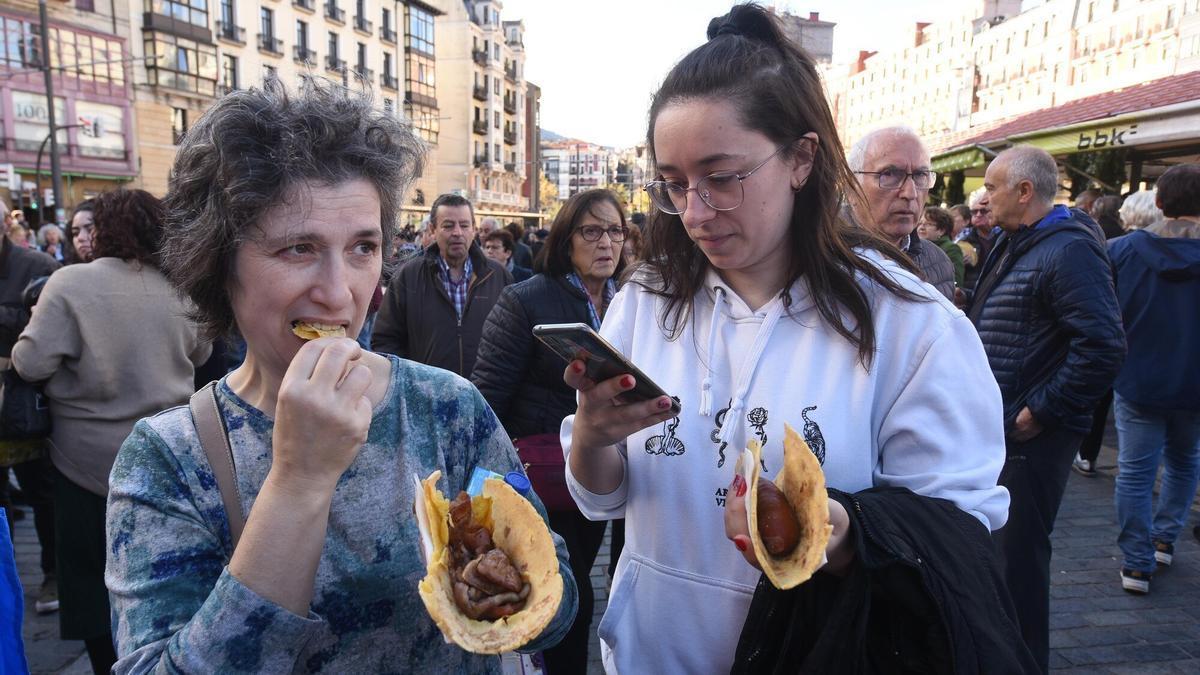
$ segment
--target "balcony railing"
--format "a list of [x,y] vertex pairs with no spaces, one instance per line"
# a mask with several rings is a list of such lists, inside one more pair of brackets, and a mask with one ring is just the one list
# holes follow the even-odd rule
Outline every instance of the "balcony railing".
[[504,111],[510,114],[515,114],[517,110],[516,102],[515,98],[511,98],[505,97],[503,104]]
[[482,135],[487,135],[487,124],[486,120],[475,120],[473,123],[473,127],[474,133]]
[[488,97],[488,91],[486,87],[479,86],[475,86],[473,90],[473,97],[477,100],[486,101]]
[[476,49],[472,51],[472,57],[476,64],[487,66],[488,62],[488,55],[486,51]]
[[381,26],[380,37],[381,41],[394,45],[397,44],[397,34],[395,30],[387,26]]
[[365,82],[370,82],[375,79],[375,75],[374,71],[363,64],[357,64],[354,68],[353,72]]
[[245,45],[245,29],[234,24],[229,24],[222,21],[216,21],[216,28],[217,38],[226,41],[241,45]]
[[346,63],[345,61],[334,56],[327,56],[325,63],[326,70],[337,72],[344,72],[346,69]]
[[356,31],[363,34],[370,35],[373,33],[373,22],[370,21],[361,16],[356,15],[354,18],[353,26]]
[[515,145],[517,141],[517,134],[515,130],[513,131],[505,131],[503,135],[504,141],[507,144],[511,145]]
[[509,67],[505,69],[505,78],[510,82],[515,83],[516,79],[516,67]]
[[296,45],[294,48],[294,60],[298,63],[302,63],[306,64],[311,63],[315,63],[317,58],[317,52],[314,50],[301,45]]
[[292,0],[293,6],[311,13],[315,11],[315,0]]
[[258,46],[261,51],[276,55],[283,55],[282,40],[269,35],[258,34]]
[[486,166],[488,163],[488,159],[486,155],[478,155],[474,157],[473,165],[478,168]]
[[333,2],[326,2],[324,9],[325,17],[329,20],[344,25],[345,23],[345,11],[340,8]]
[[516,164],[511,162],[504,164],[504,171],[511,173],[515,173],[516,169]]
[[392,90],[398,90],[398,79],[393,75],[385,72],[380,74],[380,85],[384,88]]

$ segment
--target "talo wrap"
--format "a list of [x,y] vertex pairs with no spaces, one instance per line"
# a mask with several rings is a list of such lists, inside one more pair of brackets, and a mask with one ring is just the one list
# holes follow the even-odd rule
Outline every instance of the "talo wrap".
[[801,535],[800,542],[789,555],[778,557],[771,556],[767,551],[758,530],[758,481],[761,471],[761,446],[757,440],[752,440],[737,462],[734,470],[747,481],[748,491],[746,495],[749,535],[761,568],[773,585],[780,589],[789,589],[806,581],[826,562],[825,551],[833,527],[829,524],[828,500],[823,472],[819,463],[804,439],[789,425],[785,424],[784,455],[783,467],[773,482],[786,497],[799,523]]
[[530,592],[524,608],[513,615],[492,621],[473,620],[463,614],[453,600],[453,587],[449,568],[451,561],[448,547],[450,501],[436,488],[442,472],[436,471],[423,481],[418,481],[415,509],[428,571],[419,585],[419,594],[428,612],[448,640],[473,653],[497,654],[514,650],[526,644],[542,632],[557,612],[563,593],[563,584],[553,541],[547,526],[530,502],[501,479],[486,479],[481,495],[472,498],[474,521],[491,530],[494,545],[507,554],[518,571],[530,585]]

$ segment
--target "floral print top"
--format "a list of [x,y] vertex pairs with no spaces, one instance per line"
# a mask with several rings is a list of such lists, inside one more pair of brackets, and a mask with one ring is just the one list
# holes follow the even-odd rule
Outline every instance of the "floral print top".
[[[114,673],[168,672],[499,673],[500,657],[470,654],[447,642],[428,615],[417,592],[425,572],[414,511],[414,477],[442,470],[442,491],[450,496],[465,488],[476,466],[502,474],[521,466],[507,434],[476,388],[450,372],[389,356],[393,366],[389,392],[374,411],[367,441],[336,487],[309,615],[300,617],[258,595],[229,574],[226,565],[233,549],[221,497],[186,405],[138,422],[121,448],[110,478],[106,580],[112,601],[114,634],[119,657]],[[239,398],[222,379],[216,393],[234,453],[237,481],[244,512],[249,513],[270,468],[273,419]],[[579,600],[562,538],[554,536],[564,587],[562,604],[545,632],[521,651],[536,651],[556,644],[571,626]],[[545,520],[545,508],[531,491],[530,499]]]

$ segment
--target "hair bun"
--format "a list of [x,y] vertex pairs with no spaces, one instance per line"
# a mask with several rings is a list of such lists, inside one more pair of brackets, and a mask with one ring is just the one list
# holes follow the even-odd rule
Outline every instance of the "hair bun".
[[778,44],[781,36],[778,28],[774,25],[772,16],[769,11],[756,4],[748,3],[734,6],[727,15],[714,18],[710,21],[707,30],[707,36],[709,40],[725,35],[736,35],[773,45]]

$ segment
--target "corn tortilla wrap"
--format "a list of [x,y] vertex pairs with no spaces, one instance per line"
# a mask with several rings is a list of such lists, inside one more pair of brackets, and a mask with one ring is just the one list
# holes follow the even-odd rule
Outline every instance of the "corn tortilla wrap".
[[303,321],[296,321],[293,325],[292,332],[297,336],[305,340],[312,340],[324,337],[346,337],[346,330],[344,326],[337,326],[333,328],[318,327]]
[[436,488],[442,472],[436,471],[420,483],[415,507],[426,560],[427,573],[419,585],[419,594],[428,612],[448,640],[473,653],[496,654],[517,649],[541,634],[557,612],[563,593],[563,581],[550,531],[531,503],[501,479],[485,480],[482,495],[472,498],[474,520],[491,531],[494,544],[508,555],[516,568],[530,585],[530,592],[524,608],[513,615],[492,621],[473,620],[464,615],[455,604],[449,566],[451,562],[448,546],[450,500]]
[[761,471],[761,446],[757,440],[752,440],[736,464],[735,471],[743,476],[747,483],[747,514],[750,538],[762,570],[774,586],[785,591],[806,581],[826,562],[825,551],[833,527],[829,524],[828,500],[823,472],[818,461],[805,441],[790,425],[785,424],[784,457],[783,467],[774,480],[775,484],[786,497],[800,525],[801,538],[795,549],[786,556],[775,557],[768,553],[758,530],[758,481]]

